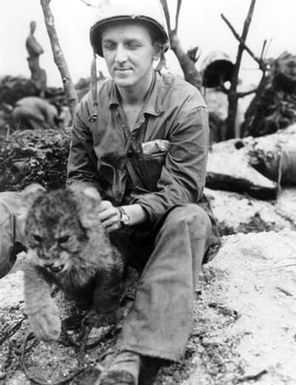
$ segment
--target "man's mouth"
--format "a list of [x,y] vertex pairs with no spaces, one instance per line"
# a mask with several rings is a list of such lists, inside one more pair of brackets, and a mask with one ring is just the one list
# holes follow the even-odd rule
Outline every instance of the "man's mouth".
[[115,71],[126,72],[126,71],[130,71],[132,69],[128,68],[115,68]]

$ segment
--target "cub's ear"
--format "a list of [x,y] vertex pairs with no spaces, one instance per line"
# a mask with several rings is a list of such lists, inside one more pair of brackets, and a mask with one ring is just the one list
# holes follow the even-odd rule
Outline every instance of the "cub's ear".
[[85,184],[76,184],[69,187],[69,190],[72,192],[78,208],[80,221],[83,227],[87,229],[92,229],[93,227],[97,227],[99,221],[98,212],[98,208],[101,201],[101,195],[95,187]]
[[79,201],[87,199],[88,200],[94,202],[98,204],[100,203],[102,199],[100,194],[98,190],[93,186],[88,185],[90,184],[84,183],[76,183],[66,188],[68,189],[67,190],[71,191],[76,200]]
[[21,193],[20,193],[22,201],[22,205],[27,212],[32,205],[35,200],[47,190],[39,184],[36,183],[28,185],[23,191],[22,189]]
[[94,186],[90,185],[87,183],[82,182],[80,183],[75,183],[67,187],[68,190],[72,191],[73,194],[78,196],[79,195],[83,194],[89,197],[97,200],[101,200],[101,197],[99,192]]
[[101,196],[97,189],[93,188],[95,187],[87,187],[83,190],[83,194],[90,198],[94,199],[99,202],[102,200],[101,197]]
[[[19,229],[22,239],[25,233],[25,226],[28,214],[29,211],[32,205],[37,198],[38,197],[46,192],[46,189],[41,186],[42,185],[36,184],[33,184],[29,185],[23,190],[20,193],[21,202],[20,209],[16,218],[17,220],[17,225]],[[24,244],[25,244],[25,240],[23,239]]]

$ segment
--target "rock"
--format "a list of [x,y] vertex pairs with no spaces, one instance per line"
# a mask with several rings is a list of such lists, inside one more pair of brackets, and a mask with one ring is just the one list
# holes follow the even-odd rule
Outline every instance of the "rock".
[[285,229],[296,230],[296,188],[289,188],[283,189],[279,194],[277,200],[269,202],[258,200],[246,195],[220,190],[214,190],[206,188],[205,193],[211,204],[212,209],[218,223],[218,227],[221,235],[228,235],[242,232],[243,233],[267,231],[279,231]]
[[210,385],[214,384],[225,385],[255,381],[259,385],[281,384],[292,385],[296,383],[296,368],[295,364],[296,348],[295,340],[296,292],[295,272],[296,268],[296,232],[284,231],[278,233],[272,232],[264,232],[256,234],[242,234],[225,237],[223,246],[215,259],[203,268],[203,289],[196,312],[195,327],[199,345],[197,357],[194,358],[195,372],[181,385]]
[[206,182],[206,187],[213,189],[217,189],[242,193],[246,193],[254,197],[261,199],[275,199],[277,195],[277,184],[264,176],[252,167],[249,163],[248,149],[254,139],[252,138],[247,138],[243,140],[229,140],[214,144],[208,158]]
[[19,270],[13,274],[7,274],[4,278],[0,279],[0,310],[19,306],[23,301],[23,272]]
[[296,224],[296,189],[294,188],[286,188],[281,191],[281,192],[278,197],[277,201],[276,206],[281,214],[281,216],[286,218],[286,220],[293,224]]
[[279,191],[279,186],[291,186],[296,184],[296,125],[292,125],[286,129],[277,131],[277,133],[257,138],[249,137],[242,139],[233,139],[218,143],[212,145],[208,160],[206,182],[206,186],[211,189],[215,189],[236,192],[243,194],[247,194],[258,199],[265,200],[276,199]]
[[249,144],[248,152],[249,164],[253,166],[256,170],[269,179],[278,182],[282,185],[296,185],[296,125],[292,125],[287,130],[280,130],[275,134],[267,135],[256,139]]

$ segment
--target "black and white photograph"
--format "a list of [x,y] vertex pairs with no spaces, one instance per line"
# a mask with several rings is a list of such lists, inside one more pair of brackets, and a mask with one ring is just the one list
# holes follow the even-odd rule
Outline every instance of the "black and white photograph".
[[0,385],[296,385],[296,41],[294,37],[296,8],[295,0],[0,0]]

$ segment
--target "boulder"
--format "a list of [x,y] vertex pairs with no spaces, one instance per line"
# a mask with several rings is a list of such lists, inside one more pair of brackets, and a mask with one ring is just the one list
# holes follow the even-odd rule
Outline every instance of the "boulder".
[[208,157],[207,173],[206,178],[206,186],[212,189],[217,189],[242,193],[246,193],[254,197],[262,199],[275,199],[277,194],[277,184],[264,176],[250,165],[248,151],[253,142],[253,137],[242,140],[233,139],[218,143],[213,145]]
[[220,190],[213,190],[206,187],[205,193],[211,204],[212,211],[217,220],[219,230],[221,235],[226,235],[238,233],[245,233],[267,231],[280,231],[284,229],[296,230],[296,188],[286,188],[280,191],[276,200],[272,201],[265,201],[256,199],[251,197],[246,194],[242,194]]

